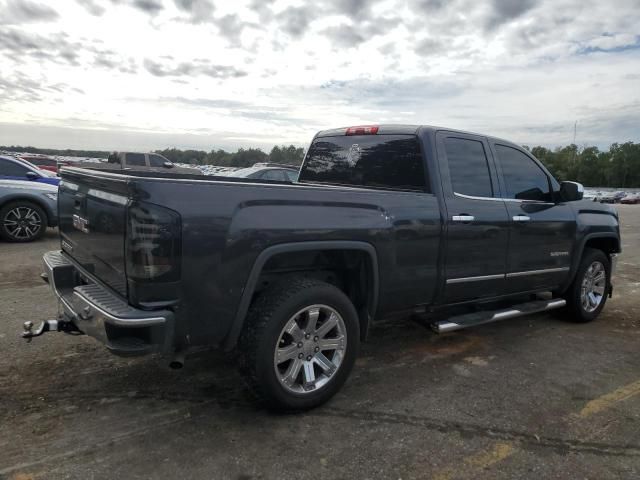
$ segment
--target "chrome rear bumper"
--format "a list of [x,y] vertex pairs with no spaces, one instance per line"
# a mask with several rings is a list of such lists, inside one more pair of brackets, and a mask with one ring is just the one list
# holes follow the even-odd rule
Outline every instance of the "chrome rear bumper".
[[132,307],[126,301],[106,287],[101,285],[86,272],[76,265],[62,251],[50,251],[43,255],[44,273],[43,277],[47,280],[61,307],[61,320],[71,322],[82,332],[95,338],[106,345],[113,353],[121,355],[138,355],[155,352],[167,353],[172,351],[174,316],[173,312],[166,310],[147,311]]

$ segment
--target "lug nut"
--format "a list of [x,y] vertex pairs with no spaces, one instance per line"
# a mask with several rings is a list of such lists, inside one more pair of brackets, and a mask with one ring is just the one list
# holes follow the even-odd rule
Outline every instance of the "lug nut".
[[320,337],[316,336],[314,338],[314,342],[318,342],[319,338]]
[[311,335],[307,333],[306,335],[305,333],[305,338],[308,339],[309,339]]
[[319,347],[315,347],[314,351],[317,352],[319,351]]
[[298,348],[302,348],[303,347],[303,343],[301,342],[300,341],[297,345]]
[[304,356],[301,352],[298,356],[299,359],[302,359]]
[[310,361],[312,358],[312,356],[310,355],[307,356],[307,361]]

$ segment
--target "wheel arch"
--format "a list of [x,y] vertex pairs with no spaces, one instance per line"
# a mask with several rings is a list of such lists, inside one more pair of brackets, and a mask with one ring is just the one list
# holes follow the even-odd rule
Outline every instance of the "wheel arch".
[[309,252],[342,252],[355,251],[362,255],[366,260],[366,300],[362,308],[357,307],[360,325],[361,339],[365,338],[371,321],[374,317],[378,305],[379,285],[378,260],[376,250],[370,243],[358,241],[306,241],[302,242],[280,244],[269,247],[262,251],[255,260],[244,287],[236,313],[228,333],[223,343],[224,349],[228,351],[234,348],[241,333],[250,306],[259,285],[259,280],[270,260],[282,255]]
[[562,291],[565,291],[572,284],[583,256],[586,248],[593,248],[601,250],[608,256],[615,253],[620,253],[621,249],[620,240],[619,236],[614,232],[595,232],[585,235],[579,244],[573,257],[571,265],[571,273],[565,285],[563,286]]

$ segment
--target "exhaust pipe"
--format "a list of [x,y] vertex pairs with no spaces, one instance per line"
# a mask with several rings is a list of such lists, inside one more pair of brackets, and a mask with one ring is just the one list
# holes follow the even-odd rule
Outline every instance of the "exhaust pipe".
[[183,368],[185,359],[185,355],[183,351],[178,351],[174,353],[172,358],[169,364],[170,369],[178,370]]

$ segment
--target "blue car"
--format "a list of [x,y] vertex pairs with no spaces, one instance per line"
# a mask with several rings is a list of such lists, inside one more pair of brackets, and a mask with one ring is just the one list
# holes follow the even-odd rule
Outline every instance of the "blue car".
[[34,165],[27,161],[9,156],[0,156],[0,180],[25,180],[49,184],[57,186],[60,180],[54,173],[40,169]]

